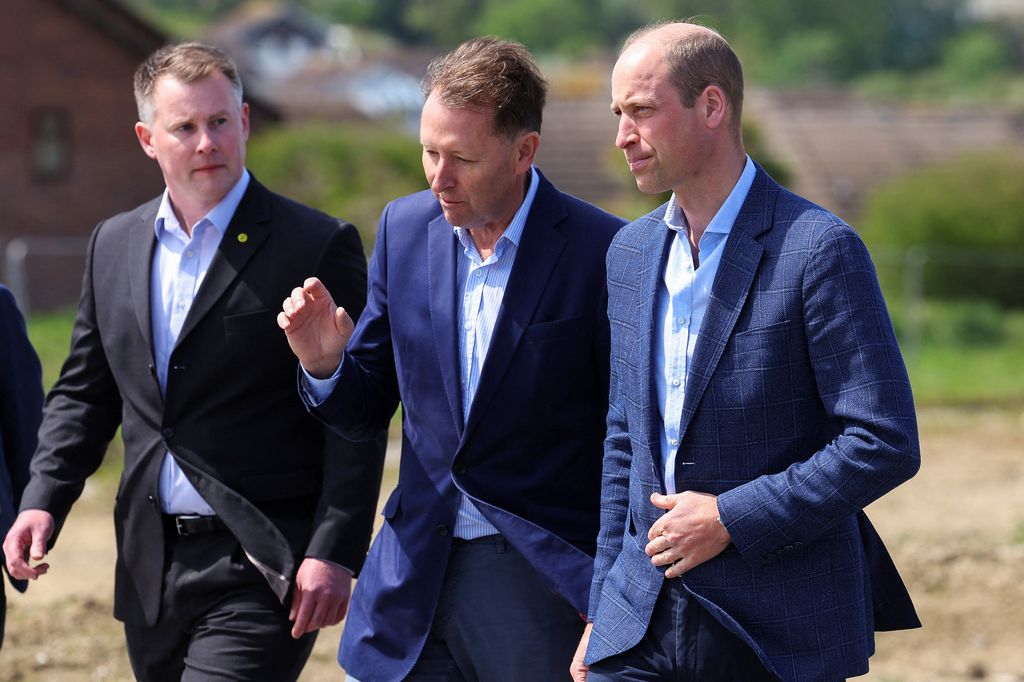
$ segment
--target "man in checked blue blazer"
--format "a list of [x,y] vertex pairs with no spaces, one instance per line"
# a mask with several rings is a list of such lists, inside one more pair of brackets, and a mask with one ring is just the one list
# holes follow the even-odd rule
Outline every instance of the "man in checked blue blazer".
[[594,682],[644,680],[837,680],[866,673],[876,630],[918,627],[919,622],[900,577],[862,508],[915,474],[919,466],[919,448],[910,386],[871,261],[857,234],[837,217],[780,187],[745,154],[741,137],[742,69],[728,43],[714,31],[685,22],[643,29],[627,41],[612,74],[612,109],[619,119],[617,141],[642,192],[673,191],[670,202],[622,229],[613,242],[607,259],[611,339],[611,391],[603,478],[602,517],[587,628],[571,670],[576,679]]
[[368,306],[356,329],[314,277],[285,301],[279,321],[308,376],[302,376],[304,399],[322,420],[353,440],[386,428],[400,400],[402,407],[402,453],[397,487],[383,508],[384,520],[356,586],[338,657],[348,675],[364,682],[511,682],[563,680],[583,630],[598,530],[602,452],[608,394],[605,253],[622,220],[557,190],[532,164],[539,144],[545,85],[528,52],[518,43],[487,38],[469,41],[430,65],[424,84],[425,100],[420,129],[424,170],[431,189],[393,201],[383,212],[369,271]]

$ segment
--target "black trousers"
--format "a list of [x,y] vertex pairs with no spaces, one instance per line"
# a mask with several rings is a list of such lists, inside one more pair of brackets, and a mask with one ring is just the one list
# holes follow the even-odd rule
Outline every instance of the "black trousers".
[[679,579],[667,579],[662,587],[646,634],[636,646],[618,655],[596,662],[589,667],[588,682],[764,682],[778,680],[763,665],[750,647],[720,623],[686,591]]
[[278,600],[262,576],[246,557],[238,541],[226,530],[180,537],[165,531],[167,562],[159,621],[152,627],[125,626],[128,654],[135,675],[141,682],[199,682],[212,681],[289,682],[297,679],[315,642],[315,631],[295,641],[291,636],[287,609]]

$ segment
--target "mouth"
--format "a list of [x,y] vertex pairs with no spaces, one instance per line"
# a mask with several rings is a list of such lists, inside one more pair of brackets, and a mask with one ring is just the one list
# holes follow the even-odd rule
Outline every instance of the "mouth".
[[207,165],[195,168],[193,172],[196,173],[209,173],[214,172],[220,170],[224,166],[217,164],[215,165]]
[[649,163],[651,156],[643,156],[645,157],[627,158],[627,161],[630,171],[635,173]]

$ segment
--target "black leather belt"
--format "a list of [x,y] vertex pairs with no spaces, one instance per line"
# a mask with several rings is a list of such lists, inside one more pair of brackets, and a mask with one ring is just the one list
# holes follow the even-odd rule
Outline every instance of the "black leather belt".
[[223,530],[227,527],[222,520],[216,516],[184,515],[165,515],[166,524],[170,530],[180,536],[199,535]]

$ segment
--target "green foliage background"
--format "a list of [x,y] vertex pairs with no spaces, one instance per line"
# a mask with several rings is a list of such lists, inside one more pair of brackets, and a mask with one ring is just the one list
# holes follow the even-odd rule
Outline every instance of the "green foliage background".
[[388,200],[427,188],[420,161],[421,149],[417,141],[406,134],[384,127],[366,124],[345,123],[279,128],[254,136],[248,143],[247,165],[261,181],[284,195],[354,223],[359,230],[367,253],[372,251],[379,215]]
[[[869,247],[901,252],[911,248],[925,250],[934,262],[925,266],[924,290],[932,297],[951,299],[959,298],[988,299],[1014,308],[1024,308],[1024,159],[1019,154],[997,153],[971,155],[913,173],[885,184],[868,197],[859,230]],[[883,281],[898,278],[902,273],[883,271]]]

